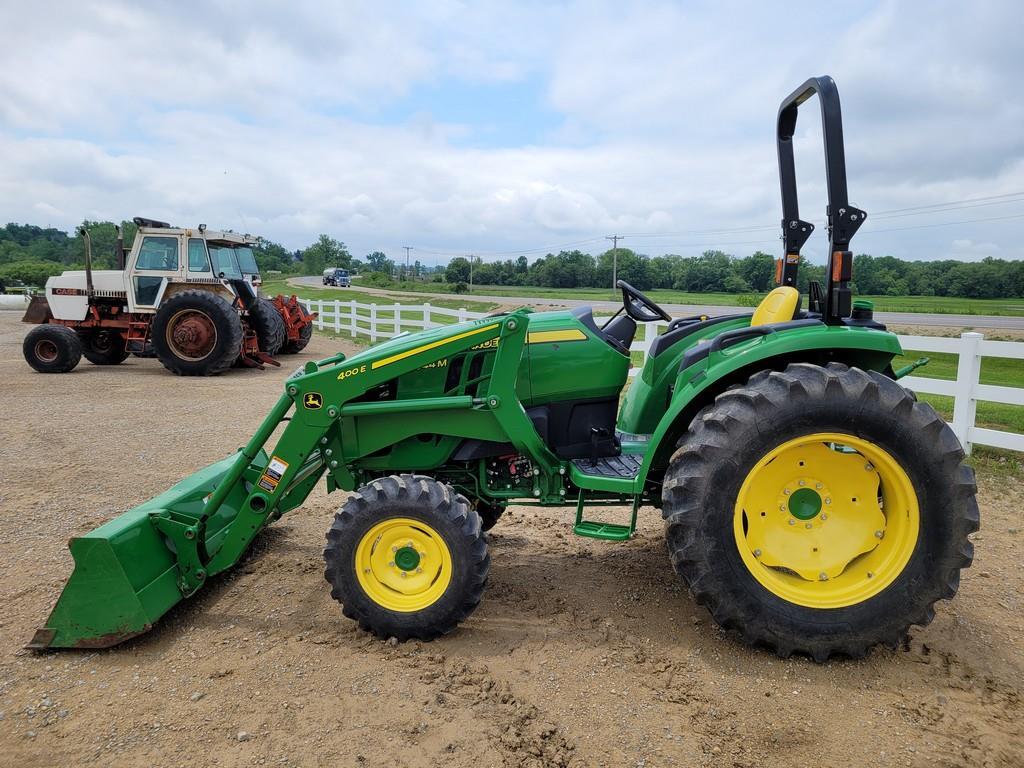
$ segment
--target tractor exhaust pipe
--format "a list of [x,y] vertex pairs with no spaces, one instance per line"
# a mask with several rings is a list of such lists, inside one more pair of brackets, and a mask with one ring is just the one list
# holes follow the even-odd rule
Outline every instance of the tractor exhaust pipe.
[[125,261],[124,241],[122,228],[118,225],[115,225],[116,236],[115,251],[115,262],[118,270],[123,271],[125,268]]
[[84,226],[79,228],[79,232],[83,237],[85,245],[85,266],[87,290],[87,296],[91,298],[94,292],[92,274],[92,262],[91,239],[88,229]]

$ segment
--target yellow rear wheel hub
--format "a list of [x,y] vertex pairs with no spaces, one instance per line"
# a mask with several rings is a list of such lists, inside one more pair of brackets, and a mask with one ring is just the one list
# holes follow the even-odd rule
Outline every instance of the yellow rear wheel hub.
[[918,500],[911,480],[891,454],[869,441],[842,433],[814,433],[782,443],[762,458],[749,472],[741,487],[735,507],[734,535],[742,560],[756,580],[775,595],[793,604],[822,609],[846,607],[868,600],[893,582],[906,566],[916,546],[920,522]]
[[409,518],[391,518],[374,525],[358,542],[355,554],[356,573],[359,584],[370,599],[386,609],[398,612],[413,612],[423,610],[441,598],[451,581],[453,564],[449,548],[440,534],[432,527],[421,521]]

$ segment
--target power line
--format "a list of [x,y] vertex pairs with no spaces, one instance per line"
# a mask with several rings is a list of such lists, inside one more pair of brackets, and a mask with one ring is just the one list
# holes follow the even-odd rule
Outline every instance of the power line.
[[618,242],[620,239],[624,239],[623,236],[617,234],[610,236],[606,236],[605,239],[613,241],[613,264],[612,287],[612,291],[614,292],[617,286],[617,260]]
[[[911,230],[1016,219],[1024,217],[1023,214],[914,225],[904,227],[877,229],[872,226],[874,221],[935,214],[1005,204],[1024,202],[1024,191],[1010,193],[887,210],[869,214],[863,234],[867,232],[876,233]],[[618,240],[626,238],[655,239],[685,236],[700,237],[712,237],[731,234],[751,234],[778,230],[779,224],[697,230],[683,230],[672,232],[628,232],[624,235],[596,237],[565,243],[511,250],[482,252],[487,256],[494,257],[547,253],[599,242],[603,239],[612,240],[616,256]],[[666,247],[678,248],[711,245],[740,245],[765,244],[772,237],[761,240],[741,241],[716,241],[705,243],[674,244]],[[426,254],[451,257],[463,255],[464,251],[453,250],[449,251],[417,248]],[[407,251],[407,263],[410,246],[404,246]]]

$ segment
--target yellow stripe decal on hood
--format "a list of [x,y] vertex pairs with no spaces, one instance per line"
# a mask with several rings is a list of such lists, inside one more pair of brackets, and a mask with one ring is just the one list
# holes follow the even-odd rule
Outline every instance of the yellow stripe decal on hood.
[[559,342],[582,341],[588,338],[584,332],[578,329],[567,329],[563,330],[553,330],[532,332],[528,333],[528,344],[551,342]]
[[376,369],[426,351],[469,337],[499,328],[500,323],[494,323],[483,327],[478,328],[441,340],[434,342],[376,361],[371,364],[371,369]]

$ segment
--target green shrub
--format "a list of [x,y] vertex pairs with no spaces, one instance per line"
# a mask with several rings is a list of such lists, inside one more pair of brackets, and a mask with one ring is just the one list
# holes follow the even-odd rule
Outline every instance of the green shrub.
[[9,283],[16,281],[29,285],[40,286],[44,285],[48,277],[61,274],[66,269],[74,269],[58,263],[49,261],[18,261],[0,266],[0,278]]
[[468,292],[468,286],[466,282],[461,281],[450,284],[450,290],[457,294],[463,294]]

